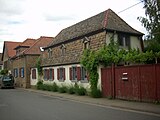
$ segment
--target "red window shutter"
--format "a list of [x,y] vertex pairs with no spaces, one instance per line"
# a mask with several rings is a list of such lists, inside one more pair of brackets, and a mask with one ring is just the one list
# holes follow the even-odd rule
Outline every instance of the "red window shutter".
[[57,70],[57,79],[59,80],[60,75],[59,77],[60,74],[58,73],[60,72],[58,67]]
[[72,67],[69,68],[70,80],[72,80]]
[[77,69],[77,80],[81,80],[81,71],[80,67],[75,68]]
[[52,69],[52,78],[54,81],[54,69]]
[[65,81],[65,68],[63,68],[63,75]]

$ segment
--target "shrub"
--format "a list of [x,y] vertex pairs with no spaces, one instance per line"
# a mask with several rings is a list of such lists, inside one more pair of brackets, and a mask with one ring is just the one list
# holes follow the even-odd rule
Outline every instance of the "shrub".
[[96,98],[101,98],[102,97],[102,93],[101,90],[97,89],[92,89],[91,93],[91,97]]
[[47,84],[43,84],[42,89],[43,90],[48,90],[49,89]]
[[62,93],[66,93],[67,91],[67,87],[63,86],[62,86],[58,88],[58,92]]
[[40,80],[38,81],[36,86],[38,90],[42,90],[43,86],[43,81]]
[[75,88],[72,86],[69,87],[67,92],[70,94],[75,94]]
[[76,90],[76,94],[81,96],[86,95],[86,89],[83,87],[79,87],[74,90]]
[[54,84],[51,86],[51,91],[56,92],[58,91],[58,87],[56,83],[52,83]]

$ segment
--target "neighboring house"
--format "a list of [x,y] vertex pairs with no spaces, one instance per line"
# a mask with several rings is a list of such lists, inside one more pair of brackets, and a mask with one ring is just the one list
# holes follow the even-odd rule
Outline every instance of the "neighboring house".
[[47,46],[47,44],[51,42],[53,39],[53,37],[45,37],[43,36],[36,40],[34,39],[27,39],[18,46],[16,48],[15,46],[16,54],[15,56],[11,58],[13,66],[12,71],[15,78],[15,82],[17,87],[21,87],[28,88],[30,87],[30,80],[31,68],[36,66],[37,59],[38,59],[41,54],[42,53],[41,48]]
[[0,53],[0,72],[3,68],[3,64],[2,57],[2,53]]
[[13,70],[12,69],[12,63],[11,58],[16,55],[16,50],[13,49],[20,44],[22,43],[20,42],[15,42],[9,41],[5,41],[3,47],[2,59],[3,63],[3,68],[8,70],[9,71]]
[[[65,84],[70,85],[73,83],[77,82],[83,86],[85,87],[89,87],[89,81],[88,75],[86,71],[80,64],[80,59],[84,49],[98,50],[100,47],[104,45],[109,43],[111,38],[112,38],[119,43],[121,49],[122,48],[128,49],[131,48],[135,48],[141,50],[143,49],[143,43],[142,38],[143,34],[134,29],[130,26],[115,13],[110,9],[107,10],[90,18],[89,18],[62,30],[47,47],[44,48],[45,51],[42,55],[42,59],[43,75],[44,83],[51,83],[55,82],[58,84]],[[102,80],[99,80],[99,86],[101,81]],[[100,76],[100,72],[99,70],[99,74]],[[101,76],[98,77],[101,78]]]

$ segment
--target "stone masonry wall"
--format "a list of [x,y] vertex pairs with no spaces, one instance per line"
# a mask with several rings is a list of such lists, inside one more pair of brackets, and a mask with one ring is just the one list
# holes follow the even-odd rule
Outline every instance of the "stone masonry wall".
[[[13,59],[13,64],[12,73],[13,73],[15,68],[18,68],[18,77],[15,78],[15,82],[17,87],[21,87],[28,88],[30,87],[30,76],[31,70],[30,72],[31,67],[35,67],[36,63],[37,60],[39,56],[24,56],[26,57],[21,57],[14,60]],[[24,77],[20,77],[19,74],[19,69],[21,68],[24,67]]]
[[[51,48],[52,50],[52,55],[49,59],[48,53],[48,49],[44,51],[44,52],[42,56],[42,66],[58,65],[63,64],[70,64],[78,62],[80,62],[80,59],[84,49],[83,37],[82,39],[75,40],[71,42],[66,43],[65,45],[64,43],[65,48],[65,52],[63,56],[62,54],[61,45]],[[90,49],[95,50],[96,50],[100,47],[105,43],[106,36],[106,32],[100,32],[102,33],[98,33],[91,36],[87,37],[90,41]]]

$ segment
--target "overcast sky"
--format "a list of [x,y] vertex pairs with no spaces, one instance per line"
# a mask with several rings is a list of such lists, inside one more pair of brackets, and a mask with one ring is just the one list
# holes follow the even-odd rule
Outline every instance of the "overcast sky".
[[[90,17],[106,10],[110,8],[111,9],[115,12],[117,13],[141,1],[139,0],[0,0],[0,52],[2,52],[3,46],[4,41],[19,41],[21,42],[28,38],[33,38],[37,39],[41,36],[49,36],[53,37],[57,35],[60,31],[61,30],[74,24]],[[130,25],[134,28],[141,32],[145,33],[145,30],[137,19],[138,16],[145,16],[144,14],[143,3],[141,3],[125,11],[118,14],[118,15]]]

